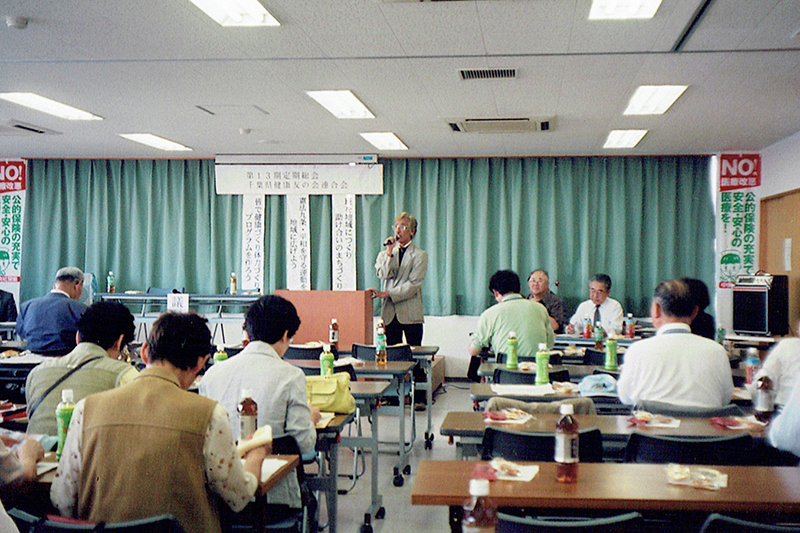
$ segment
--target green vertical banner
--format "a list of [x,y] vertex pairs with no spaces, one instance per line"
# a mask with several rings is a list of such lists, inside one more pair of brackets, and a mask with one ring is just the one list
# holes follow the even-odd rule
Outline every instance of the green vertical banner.
[[760,185],[761,154],[722,154],[720,158],[720,190],[718,200],[718,274],[719,288],[733,288],[737,276],[754,274],[757,270],[758,260],[758,199],[754,189]]
[[27,160],[0,160],[0,288],[13,294],[16,302],[19,303],[20,270],[22,250],[22,233],[27,173]]

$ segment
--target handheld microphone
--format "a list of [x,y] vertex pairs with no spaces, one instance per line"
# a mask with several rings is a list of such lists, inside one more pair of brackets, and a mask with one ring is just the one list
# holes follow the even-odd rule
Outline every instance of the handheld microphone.
[[394,243],[395,242],[393,237],[389,237],[384,241],[383,246],[386,247]]

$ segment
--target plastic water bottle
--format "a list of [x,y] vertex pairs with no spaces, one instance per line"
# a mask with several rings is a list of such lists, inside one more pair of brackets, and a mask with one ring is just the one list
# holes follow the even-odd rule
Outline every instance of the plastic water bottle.
[[578,475],[579,449],[579,443],[578,424],[573,415],[574,409],[572,404],[561,404],[560,409],[561,417],[556,425],[555,440],[555,450],[554,459],[557,464],[557,481],[563,483],[572,483],[577,481]]
[[68,430],[75,405],[74,400],[73,389],[63,389],[61,402],[57,406],[55,412],[57,427],[57,436],[58,442],[56,455],[58,460],[60,460],[63,450]]
[[228,359],[228,356],[222,345],[217,345],[216,350],[213,356],[214,363],[218,363],[227,359]]
[[549,383],[549,352],[546,343],[540,343],[538,346],[538,350],[536,353],[536,367],[537,369],[535,381],[535,385],[543,385]]
[[242,399],[237,408],[239,419],[240,428],[239,435],[239,441],[245,439],[254,434],[257,428],[257,404],[252,398],[252,391],[249,389],[242,389]]
[[235,272],[232,272],[230,276],[229,285],[229,293],[232,295],[236,295],[238,291],[238,285],[237,278]]
[[332,318],[329,327],[329,342],[331,346],[335,347],[338,352],[339,345],[338,347],[339,340],[339,326],[336,318]]
[[604,368],[607,370],[614,371],[618,370],[617,347],[617,340],[612,338],[606,341],[605,350],[605,355]]
[[590,319],[588,315],[586,315],[584,319],[582,335],[583,338],[591,338],[592,336],[592,324]]
[[632,313],[628,313],[625,325],[625,336],[631,339],[635,337],[635,321],[633,317]]
[[331,345],[325,344],[319,358],[320,362],[320,376],[328,376],[333,374],[334,370],[334,356],[331,350]]
[[757,386],[753,396],[754,415],[757,420],[765,423],[769,422],[775,410],[773,384],[772,380],[767,376],[761,376],[757,381]]
[[510,370],[518,370],[518,340],[514,331],[510,331],[509,334],[506,351],[507,351],[506,364],[506,368]]
[[384,326],[382,319],[378,324],[376,332],[376,363],[379,365],[386,365],[387,361],[386,344],[386,338]]
[[470,479],[469,488],[471,499],[464,504],[463,508],[462,529],[463,533],[495,533],[497,525],[497,510],[495,506],[488,497],[490,490],[489,480],[485,479]]
[[594,325],[594,339],[595,343],[594,348],[597,350],[604,350],[604,344],[605,332],[601,325]]
[[115,277],[113,271],[109,271],[107,277],[107,293],[115,293]]
[[754,347],[747,348],[745,363],[746,373],[746,384],[752,384],[754,381],[754,377],[758,366],[760,362],[758,355],[758,349]]

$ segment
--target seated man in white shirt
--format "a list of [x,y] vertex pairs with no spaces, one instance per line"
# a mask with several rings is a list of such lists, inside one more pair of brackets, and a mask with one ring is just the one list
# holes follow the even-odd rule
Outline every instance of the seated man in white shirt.
[[769,426],[769,441],[771,445],[780,450],[790,452],[800,457],[800,376],[798,376],[789,394],[779,415],[772,420]]
[[663,402],[688,407],[713,408],[725,406],[730,403],[733,391],[732,375],[728,356],[723,347],[714,341],[691,333],[690,326],[695,308],[688,285],[679,279],[661,282],[655,289],[650,311],[653,324],[657,329],[655,336],[632,344],[625,354],[625,360],[617,386],[619,397],[623,404],[635,405],[642,400]]
[[621,304],[616,300],[609,297],[612,282],[610,276],[603,274],[596,274],[590,281],[589,287],[590,299],[581,303],[565,328],[566,332],[570,334],[583,331],[585,318],[589,319],[593,325],[601,325],[608,336],[617,335],[622,332],[623,324],[623,310]]
[[[775,403],[779,405],[786,405],[795,383],[800,373],[800,337],[790,337],[782,340],[771,349],[761,368],[756,375],[756,379],[765,376],[771,377],[776,392]],[[798,334],[800,334],[800,324],[798,324]]]

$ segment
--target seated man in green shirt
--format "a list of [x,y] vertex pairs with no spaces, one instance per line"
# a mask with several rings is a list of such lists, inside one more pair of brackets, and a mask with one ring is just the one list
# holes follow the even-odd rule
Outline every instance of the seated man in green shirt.
[[534,357],[540,343],[545,343],[548,349],[552,348],[555,337],[546,308],[540,303],[522,298],[520,279],[514,271],[502,270],[497,272],[490,278],[489,289],[498,303],[482,313],[479,319],[477,330],[473,333],[469,350],[471,356],[477,356],[483,348],[490,347],[495,353],[507,351],[506,346],[510,332],[514,332],[519,340],[517,354],[521,357]]

